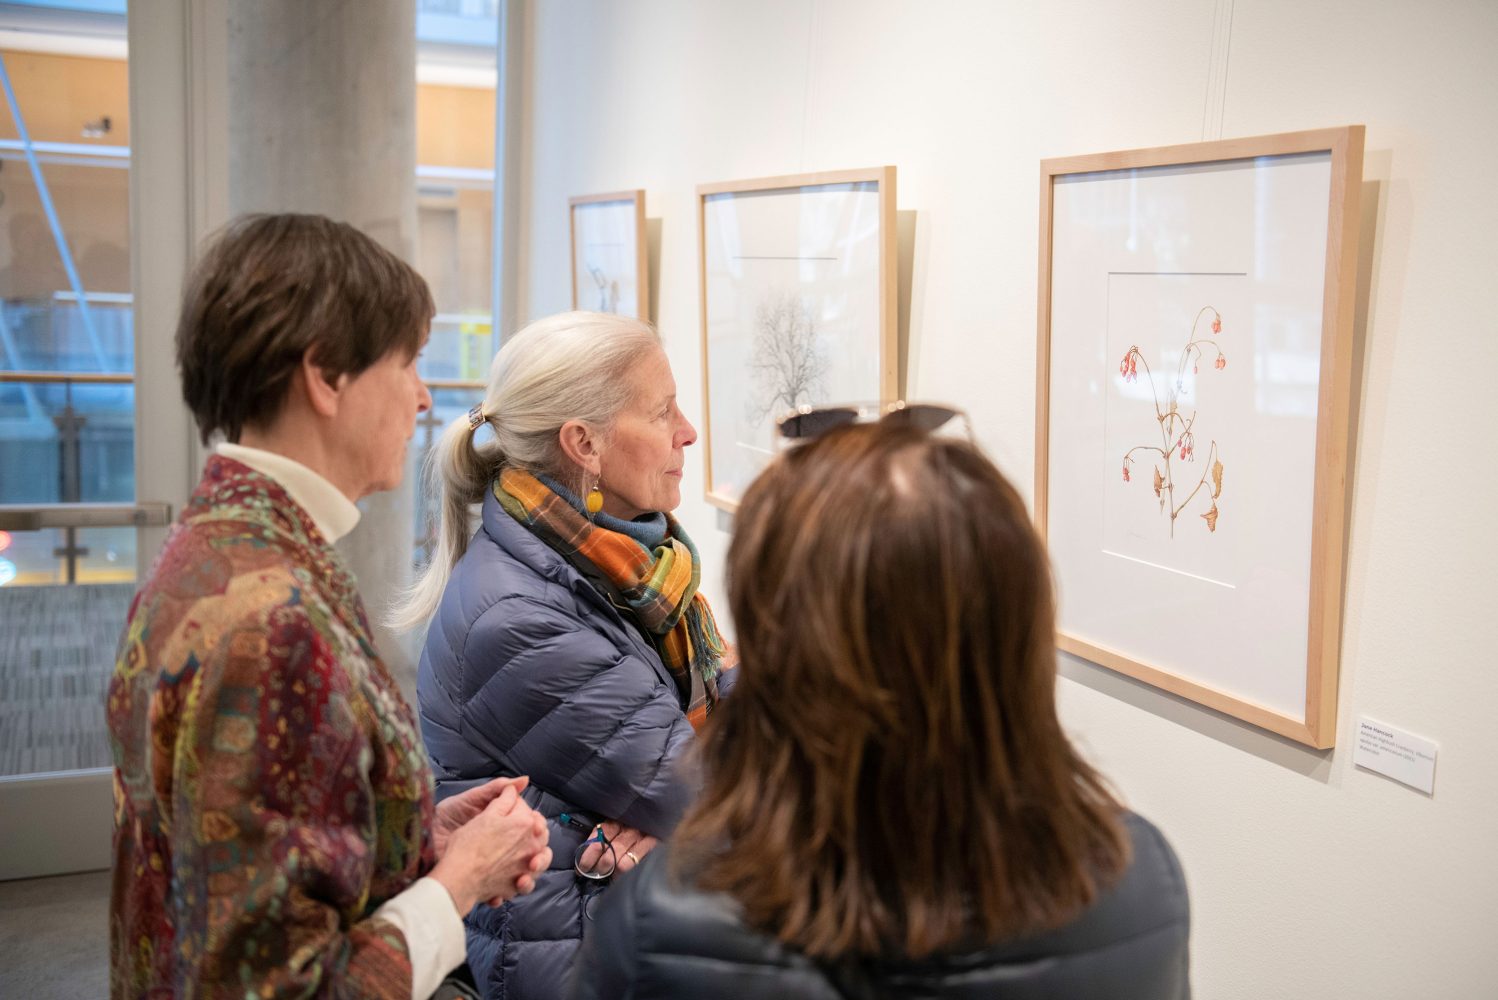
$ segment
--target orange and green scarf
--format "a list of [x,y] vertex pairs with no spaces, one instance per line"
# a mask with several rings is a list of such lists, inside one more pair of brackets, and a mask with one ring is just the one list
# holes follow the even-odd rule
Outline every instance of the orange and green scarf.
[[700,567],[696,548],[676,520],[667,514],[668,533],[652,552],[627,535],[595,525],[565,499],[527,471],[507,467],[495,483],[494,494],[504,510],[564,556],[583,559],[616,588],[654,645],[687,702],[686,714],[695,728],[703,722],[717,702],[717,677],[726,650],[707,599],[699,591]]

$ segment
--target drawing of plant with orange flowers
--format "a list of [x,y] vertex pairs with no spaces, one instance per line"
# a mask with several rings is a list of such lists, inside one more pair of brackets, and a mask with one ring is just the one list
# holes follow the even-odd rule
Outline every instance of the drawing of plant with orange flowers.
[[[1188,340],[1181,353],[1174,381],[1168,385],[1163,407],[1151,370],[1137,345],[1131,347],[1120,363],[1120,372],[1126,382],[1138,381],[1138,366],[1143,366],[1154,398],[1155,417],[1161,438],[1161,445],[1141,444],[1129,449],[1123,456],[1122,472],[1125,483],[1132,481],[1130,469],[1136,452],[1156,453],[1151,486],[1163,512],[1169,509],[1171,538],[1176,520],[1210,481],[1210,508],[1199,516],[1205,521],[1210,532],[1215,533],[1219,512],[1217,501],[1222,492],[1224,467],[1218,456],[1217,441],[1211,440],[1202,476],[1177,505],[1175,474],[1182,463],[1195,461],[1197,411],[1193,410],[1189,416],[1182,416],[1180,404],[1184,389],[1185,368],[1189,362],[1195,375],[1199,373],[1205,349],[1215,353],[1212,366],[1217,370],[1225,369],[1228,360],[1216,340],[1222,329],[1222,316],[1210,304],[1201,309],[1194,320]],[[1211,313],[1211,338],[1198,338],[1197,331],[1203,318]]]

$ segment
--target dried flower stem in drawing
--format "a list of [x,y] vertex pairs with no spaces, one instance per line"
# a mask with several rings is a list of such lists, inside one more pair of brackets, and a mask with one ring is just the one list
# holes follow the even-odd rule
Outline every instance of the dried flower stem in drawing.
[[588,265],[589,273],[597,287],[599,297],[597,311],[608,313],[618,313],[619,290],[618,281],[609,279],[604,270],[595,265]]
[[[1204,347],[1216,353],[1213,368],[1220,370],[1226,368],[1227,358],[1214,338],[1222,331],[1222,317],[1215,308],[1209,305],[1200,310],[1193,322],[1190,335],[1181,353],[1174,380],[1168,386],[1163,407],[1151,370],[1137,345],[1132,346],[1120,363],[1120,373],[1127,382],[1137,381],[1137,366],[1143,365],[1151,389],[1161,441],[1160,445],[1136,445],[1123,455],[1122,474],[1125,482],[1131,482],[1130,466],[1136,452],[1154,452],[1160,460],[1154,465],[1152,484],[1162,512],[1169,510],[1171,538],[1176,520],[1197,495],[1211,482],[1210,508],[1199,516],[1206,521],[1209,532],[1215,533],[1219,512],[1216,501],[1221,496],[1224,467],[1219,459],[1217,441],[1211,440],[1205,469],[1195,486],[1177,504],[1175,474],[1179,462],[1194,462],[1196,410],[1186,417],[1180,413],[1180,401],[1185,389],[1185,367],[1190,363],[1194,374],[1199,373]],[[1213,338],[1197,339],[1197,326],[1208,313],[1213,314],[1210,328]]]
[[778,415],[812,401],[822,392],[830,364],[818,347],[815,324],[810,310],[798,295],[790,292],[773,293],[759,304],[756,315],[753,347],[749,367],[759,390],[747,406],[750,422],[757,423],[770,415]]

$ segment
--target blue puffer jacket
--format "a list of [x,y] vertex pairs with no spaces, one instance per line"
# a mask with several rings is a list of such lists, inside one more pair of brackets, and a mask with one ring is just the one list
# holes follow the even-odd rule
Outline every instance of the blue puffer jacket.
[[[561,555],[508,515],[489,491],[483,503],[481,527],[454,571],[428,634],[417,677],[420,723],[441,799],[499,776],[529,775],[531,785],[524,798],[550,820],[553,862],[533,893],[496,908],[479,905],[467,919],[469,964],[485,997],[515,1000],[558,996],[565,983],[585,926],[586,884],[571,871],[574,852],[594,823],[610,818],[662,838],[670,833],[692,794],[691,782],[675,767],[693,739],[675,683],[636,625]],[[557,819],[563,812],[574,818],[572,826]]]

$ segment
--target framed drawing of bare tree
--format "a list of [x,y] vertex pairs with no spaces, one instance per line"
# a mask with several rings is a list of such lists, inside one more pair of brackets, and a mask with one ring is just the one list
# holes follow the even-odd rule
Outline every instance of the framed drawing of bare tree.
[[1050,160],[1042,162],[1037,410],[1036,518],[1050,550],[1059,593],[1058,627],[1060,649],[1313,747],[1335,743],[1348,434],[1363,128],[1350,127]]
[[635,190],[615,193],[576,196],[569,199],[572,270],[572,308],[625,315],[649,321],[650,313],[644,190]]
[[702,185],[698,189],[706,499],[729,512],[774,451],[774,421],[796,406],[834,402],[892,400],[897,393],[895,167],[884,167]]

